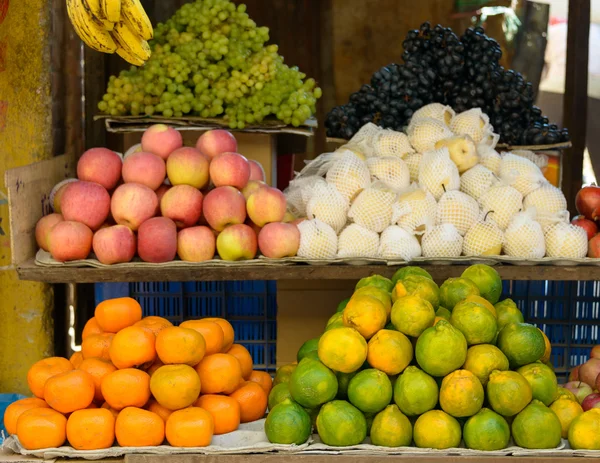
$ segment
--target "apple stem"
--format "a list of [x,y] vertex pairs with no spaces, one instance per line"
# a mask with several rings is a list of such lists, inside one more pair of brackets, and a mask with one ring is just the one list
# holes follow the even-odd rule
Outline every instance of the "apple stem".
[[487,219],[488,215],[495,212],[496,211],[491,210],[487,212],[484,217],[484,223]]
[[446,194],[447,191],[445,186],[443,183],[441,184],[443,189]]

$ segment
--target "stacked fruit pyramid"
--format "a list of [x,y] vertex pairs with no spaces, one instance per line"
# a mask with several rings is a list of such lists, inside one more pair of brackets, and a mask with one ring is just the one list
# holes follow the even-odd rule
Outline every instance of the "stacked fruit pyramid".
[[464,446],[470,449],[489,451],[508,448],[512,436],[515,445],[530,449],[550,449],[559,446],[562,438],[569,437],[572,448],[600,449],[600,438],[593,428],[600,425],[600,411],[583,412],[572,393],[557,385],[557,379],[550,363],[551,347],[546,335],[537,327],[524,323],[522,314],[511,299],[499,300],[503,284],[493,268],[479,264],[467,268],[460,278],[449,278],[439,288],[427,272],[417,267],[405,267],[396,272],[392,280],[376,275],[360,280],[351,298],[341,303],[320,337],[306,342],[298,353],[298,363],[282,367],[278,370],[269,399],[269,414],[265,423],[265,430],[269,440],[276,443],[297,444],[307,441],[313,426],[324,444],[335,447],[359,445],[370,435],[370,444],[388,447],[416,446],[423,448],[444,449]]
[[143,262],[162,263],[172,261],[178,256],[182,261],[199,262],[214,259],[215,251],[222,260],[231,261],[254,259],[259,250],[265,257],[278,258],[296,255],[300,236],[292,215],[286,213],[286,199],[281,191],[267,185],[264,170],[259,162],[247,159],[239,153],[236,139],[229,131],[213,129],[200,136],[195,147],[183,146],[182,133],[163,124],[156,124],[145,130],[140,144],[131,148],[124,156],[106,148],[93,148],[82,154],[77,165],[77,179],[66,179],[56,185],[49,195],[55,212],[40,218],[35,231],[38,246],[60,262],[87,259],[92,251],[99,262],[107,265],[130,262],[137,255]]
[[142,318],[142,308],[133,298],[120,298],[105,301],[97,306],[94,317],[85,325],[81,350],[70,358],[52,357],[36,362],[28,372],[27,381],[34,397],[20,400],[10,405],[4,414],[4,424],[9,433],[17,436],[21,445],[28,450],[59,447],[67,443],[76,450],[93,450],[109,448],[116,442],[123,447],[160,446],[165,440],[173,447],[199,447],[211,445],[212,436],[235,431],[240,424],[262,419],[267,407],[267,397],[272,385],[269,373],[253,370],[252,357],[245,347],[234,343],[234,330],[227,320],[215,318],[185,321],[177,327],[164,318],[153,316]]

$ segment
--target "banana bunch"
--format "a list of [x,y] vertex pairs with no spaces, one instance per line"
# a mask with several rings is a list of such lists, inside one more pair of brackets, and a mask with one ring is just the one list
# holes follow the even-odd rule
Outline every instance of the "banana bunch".
[[139,0],[66,0],[68,14],[77,34],[86,45],[97,51],[111,54],[116,52],[121,58],[134,65],[141,66],[148,60],[151,54],[150,46],[147,41],[153,38],[153,27]]

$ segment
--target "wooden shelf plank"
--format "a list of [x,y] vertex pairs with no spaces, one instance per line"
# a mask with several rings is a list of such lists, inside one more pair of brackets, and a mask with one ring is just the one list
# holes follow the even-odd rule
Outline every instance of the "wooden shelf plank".
[[[39,266],[31,259],[17,268],[20,279],[53,283],[129,282],[144,281],[207,281],[230,280],[356,280],[376,273],[390,278],[399,267],[379,265],[366,265],[362,266],[340,265],[317,266],[303,265],[278,266],[272,265],[261,266],[217,267],[182,267],[146,266],[138,268],[44,267]],[[532,266],[498,265],[493,268],[496,268],[504,280],[574,280],[591,281],[600,280],[600,266]],[[422,265],[437,281],[461,275],[468,265]]]

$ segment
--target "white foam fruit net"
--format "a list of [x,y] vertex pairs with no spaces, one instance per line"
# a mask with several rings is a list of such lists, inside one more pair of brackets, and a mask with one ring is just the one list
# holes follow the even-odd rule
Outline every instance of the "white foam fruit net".
[[407,262],[412,260],[417,257],[421,256],[421,247],[417,237],[398,225],[393,225],[386,228],[381,234],[378,253],[381,258],[388,260],[400,259]]
[[423,156],[419,169],[418,183],[432,194],[438,201],[445,192],[460,189],[460,176],[457,168],[450,158],[449,152],[447,148],[442,148],[437,150],[426,152]]
[[347,215],[354,222],[374,232],[380,233],[392,223],[392,207],[397,199],[397,193],[392,190],[388,187],[380,182],[376,182],[361,192],[352,203]]
[[547,167],[548,163],[548,157],[546,154],[540,153],[539,154],[529,150],[512,150],[511,153],[518,156],[523,157],[529,160],[535,164],[543,173]]
[[504,234],[493,220],[484,217],[473,225],[467,232],[464,237],[463,246],[463,254],[466,256],[481,256],[500,255],[504,239]]
[[372,181],[378,181],[395,190],[402,190],[407,188],[410,184],[410,174],[408,166],[406,164],[400,157],[388,156],[386,157],[375,157],[367,159],[367,165],[370,172]]
[[546,250],[544,235],[541,225],[535,220],[535,209],[529,209],[514,216],[505,232],[503,248],[505,255],[524,258],[540,258],[544,257]]
[[346,223],[349,204],[347,199],[332,185],[327,183],[323,184],[319,183],[313,187],[311,195],[306,207],[306,211],[308,219],[317,219],[329,225],[338,234]]
[[436,220],[437,202],[431,193],[414,184],[409,188],[400,194],[397,201],[393,206],[392,223],[395,223],[412,234],[423,234],[427,228],[433,226]]
[[474,141],[467,135],[462,136],[456,136],[441,140],[436,143],[435,148],[439,149],[444,147],[448,148],[451,160],[455,163],[458,169],[459,173],[462,173],[479,163],[479,157]]
[[453,136],[452,131],[448,128],[444,122],[431,118],[425,118],[414,121],[407,130],[408,137],[411,144],[418,152],[430,151],[434,149],[436,143],[439,141]]
[[480,164],[487,168],[492,172],[497,175],[499,174],[500,170],[500,166],[502,159],[501,155],[494,149],[486,145],[478,144],[477,148],[480,160]]
[[409,170],[410,180],[412,182],[418,182],[418,177],[420,165],[423,157],[423,153],[414,153],[410,153],[406,155],[403,159],[405,162]]
[[349,144],[358,147],[363,154],[367,157],[374,156],[374,143],[379,133],[384,129],[372,123],[367,123],[361,127],[355,135],[349,140]]
[[354,223],[347,226],[342,230],[338,238],[338,248],[337,257],[342,258],[364,257],[371,258],[377,257],[379,245],[379,237],[378,233],[372,231],[358,224]]
[[497,177],[487,168],[480,164],[479,164],[463,173],[460,179],[460,191],[476,199],[478,199],[493,186],[498,182]]
[[406,134],[388,129],[382,129],[376,137],[373,143],[373,151],[375,156],[385,157],[388,156],[393,156],[402,158],[409,153],[414,153],[415,151],[413,147],[412,147]]
[[319,176],[313,175],[292,180],[284,192],[287,200],[288,206],[292,213],[298,217],[306,217],[306,206],[313,190],[313,187],[319,183],[325,185],[326,183],[325,179]]
[[351,200],[359,191],[366,187],[371,183],[369,170],[366,163],[355,155],[348,152],[335,162],[327,172],[326,177],[327,182],[335,187],[347,200]]
[[338,246],[338,238],[336,232],[329,225],[319,220],[316,219],[312,220],[304,220],[297,225],[300,232],[300,243],[297,256],[308,259],[331,259],[336,257]]
[[479,205],[476,200],[466,194],[459,191],[448,191],[442,195],[437,206],[437,225],[448,223],[454,225],[460,234],[464,236],[477,220],[480,214]]
[[512,218],[522,207],[522,194],[514,188],[508,185],[498,184],[490,189],[479,198],[479,204],[484,215],[491,214],[491,217],[496,223],[501,230],[506,230]]
[[587,255],[588,245],[587,232],[582,228],[568,223],[560,222],[552,225],[545,231],[546,255],[550,257],[577,258],[582,258]]
[[449,129],[456,135],[469,135],[473,140],[476,143],[483,141],[485,142],[484,138],[491,133],[491,127],[489,123],[489,117],[482,112],[480,108],[474,108],[453,116]]
[[561,190],[548,183],[544,183],[541,187],[531,192],[524,198],[523,205],[525,209],[535,207],[537,215],[537,220],[545,231],[547,226],[551,225],[557,222],[564,221],[568,222],[568,214],[566,217],[564,212],[567,208],[567,202],[565,197]]
[[444,105],[440,103],[432,103],[422,107],[416,111],[414,113],[411,118],[411,124],[416,121],[421,119],[428,118],[432,118],[440,121],[449,126],[453,117],[455,116],[455,111],[449,106]]
[[422,255],[425,257],[458,257],[461,255],[463,246],[463,238],[453,224],[442,224],[434,227],[425,232],[421,240]]
[[499,176],[505,183],[509,184],[519,191],[524,197],[547,182],[541,171],[533,162],[526,158],[509,153],[505,153],[502,157]]

